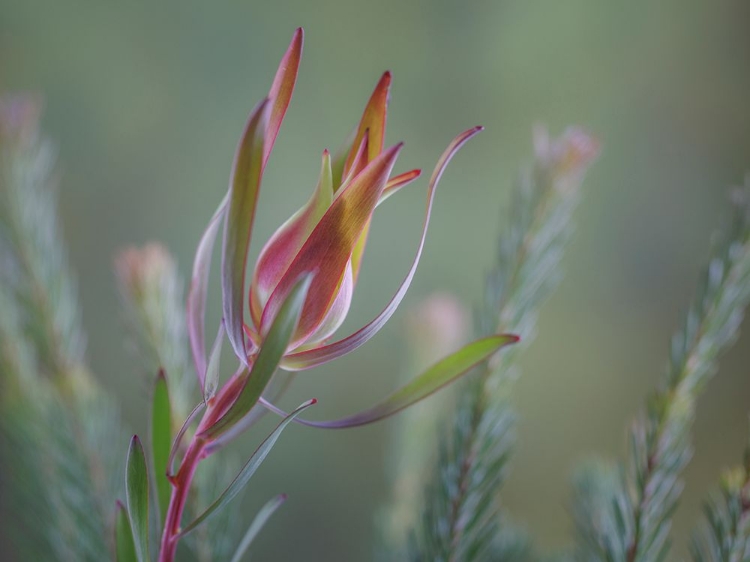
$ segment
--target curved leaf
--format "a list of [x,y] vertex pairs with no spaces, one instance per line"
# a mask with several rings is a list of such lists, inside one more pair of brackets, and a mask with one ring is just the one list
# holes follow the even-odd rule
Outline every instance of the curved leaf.
[[402,188],[411,183],[421,176],[421,169],[414,169],[396,176],[388,180],[381,196],[378,202],[378,206],[397,192]]
[[163,371],[159,371],[154,389],[151,417],[151,441],[154,481],[161,521],[164,522],[171,495],[171,485],[167,477],[169,458],[171,446],[171,409],[166,379]]
[[245,553],[250,546],[252,542],[268,520],[279,507],[285,502],[287,498],[286,494],[280,494],[270,500],[260,509],[244,536],[230,562],[240,562]]
[[295,30],[291,42],[280,63],[268,96],[271,106],[264,146],[263,166],[266,165],[288,107],[290,103],[295,85],[303,47],[304,37],[304,30],[300,27]]
[[126,488],[127,506],[138,562],[148,562],[150,559],[148,543],[149,525],[148,519],[149,513],[149,486],[147,465],[143,447],[137,435],[132,438],[128,454],[126,472]]
[[242,363],[247,365],[247,353],[243,327],[244,321],[244,293],[247,256],[263,169],[264,139],[270,112],[270,101],[266,97],[251,114],[236,153],[230,184],[230,193],[224,232],[222,264],[222,291],[223,315],[229,340],[236,354]]
[[200,434],[211,439],[225,432],[242,419],[258,401],[279,364],[297,327],[311,281],[311,276],[307,275],[297,282],[282,306],[272,324],[271,329],[262,343],[256,358],[235,401],[217,422]]
[[[204,324],[205,312],[205,302],[208,284],[208,275],[213,247],[218,229],[225,214],[232,188],[230,188],[217,209],[200,241],[194,263],[192,280],[188,296],[187,318],[191,347],[195,365],[201,386],[203,389],[206,366]],[[301,27],[295,31],[291,42],[279,66],[268,97],[270,108],[263,146],[263,168],[266,165],[291,99],[295,85],[301,56],[304,34]]]
[[189,338],[196,372],[202,389],[204,385],[206,367],[205,346],[205,311],[209,277],[210,264],[216,237],[225,215],[228,198],[228,192],[217,208],[199,242],[194,260],[191,282],[187,299],[187,310],[186,319],[188,327]]
[[215,512],[237,496],[263,462],[285,428],[297,415],[317,402],[314,398],[301,405],[287,416],[263,442],[256,450],[229,486],[214,503],[210,506],[197,518],[180,532],[178,538],[185,536],[196,528]]
[[330,344],[308,350],[287,355],[282,362],[282,368],[289,370],[303,370],[315,367],[352,352],[368,341],[381,329],[394,313],[406,294],[415,274],[425,242],[433,202],[437,186],[445,168],[453,156],[468,140],[481,131],[483,127],[475,127],[464,132],[454,139],[443,154],[437,164],[429,183],[426,211],[420,240],[416,254],[409,271],[396,293],[388,304],[378,316],[358,331],[343,339]]
[[[369,424],[390,416],[421,400],[467,373],[478,364],[488,359],[504,346],[518,342],[519,338],[513,335],[497,335],[475,341],[465,346],[460,350],[443,359],[422,373],[375,406],[352,416],[330,421],[314,421],[298,419],[298,423],[314,427],[332,429],[346,428]],[[286,415],[283,411],[263,399],[261,403],[279,415]]]

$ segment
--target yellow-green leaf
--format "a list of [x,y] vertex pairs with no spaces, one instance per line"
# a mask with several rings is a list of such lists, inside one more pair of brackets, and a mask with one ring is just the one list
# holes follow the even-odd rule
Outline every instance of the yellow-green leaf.
[[373,407],[348,417],[330,421],[320,421],[298,420],[303,424],[316,427],[337,429],[364,425],[378,421],[396,413],[421,400],[467,373],[478,364],[488,359],[503,347],[517,342],[519,338],[513,335],[496,335],[471,342],[461,349],[438,362]]
[[136,434],[132,439],[128,454],[126,470],[126,488],[127,506],[138,562],[148,562],[150,559],[148,543],[149,527],[149,489],[148,472],[144,450],[139,438]]
[[116,562],[137,562],[137,557],[133,540],[133,536],[127,512],[123,504],[119,501],[116,502],[115,523],[115,556]]
[[163,371],[159,371],[154,389],[151,418],[151,443],[154,481],[161,520],[163,524],[171,495],[171,486],[167,476],[172,437],[171,436],[171,409],[166,379]]

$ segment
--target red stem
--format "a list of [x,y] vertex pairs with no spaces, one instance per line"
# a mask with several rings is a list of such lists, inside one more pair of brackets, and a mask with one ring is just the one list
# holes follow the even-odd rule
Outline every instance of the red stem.
[[181,521],[193,478],[200,462],[208,456],[205,450],[209,442],[205,437],[200,437],[201,433],[213,425],[228,409],[236,399],[244,384],[244,379],[236,374],[224,385],[215,398],[209,401],[206,411],[186,451],[176,475],[171,480],[173,489],[165,520],[158,562],[174,562],[181,529]]

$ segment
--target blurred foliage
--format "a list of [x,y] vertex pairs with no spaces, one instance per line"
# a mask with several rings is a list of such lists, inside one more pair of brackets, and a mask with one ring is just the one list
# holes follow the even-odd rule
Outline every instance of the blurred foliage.
[[[573,466],[589,452],[622,453],[625,425],[662,370],[666,336],[678,325],[680,307],[687,301],[728,191],[744,175],[750,152],[750,33],[750,4],[741,0],[608,3],[589,0],[563,2],[343,0],[203,3],[0,0],[0,89],[43,92],[47,104],[45,126],[59,144],[64,169],[60,204],[89,330],[88,358],[105,386],[125,399],[125,418],[141,434],[145,429],[146,393],[125,348],[110,260],[122,246],[163,239],[185,274],[201,230],[225,188],[234,147],[250,106],[263,95],[291,31],[300,24],[307,29],[307,46],[297,91],[264,183],[255,247],[306,198],[316,178],[320,149],[339,146],[383,69],[395,72],[388,139],[408,142],[402,164],[429,167],[454,133],[478,122],[488,129],[449,169],[436,202],[434,221],[411,299],[436,289],[455,291],[466,303],[479,302],[482,277],[493,251],[499,206],[505,204],[515,171],[527,154],[529,127],[540,120],[556,131],[572,121],[590,129],[605,143],[601,160],[592,173],[567,262],[565,281],[540,320],[539,337],[522,362],[526,375],[516,387],[520,445],[503,499],[517,518],[539,533],[543,549],[570,543],[567,482]],[[285,490],[291,498],[257,542],[260,559],[367,559],[372,551],[372,513],[388,491],[382,468],[385,426],[340,433],[293,430],[277,448],[274,467],[258,471],[257,490]],[[698,404],[694,459],[686,471],[686,494],[674,523],[682,545],[707,489],[743,445],[750,342],[747,334],[721,364],[722,373]],[[395,317],[392,327],[352,357],[300,379],[290,402],[317,395],[321,417],[345,413],[392,388],[403,351]],[[374,225],[362,282],[347,325],[360,325],[379,310],[399,281],[415,246],[424,192],[416,185],[386,204]],[[267,495],[251,496],[252,514]],[[290,525],[298,531],[293,540],[280,533]]]

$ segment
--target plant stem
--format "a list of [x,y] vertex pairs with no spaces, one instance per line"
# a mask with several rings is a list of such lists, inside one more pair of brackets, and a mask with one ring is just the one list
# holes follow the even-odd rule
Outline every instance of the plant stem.
[[213,399],[209,400],[206,411],[186,451],[176,475],[170,478],[173,487],[172,494],[166,515],[158,562],[174,562],[177,548],[180,537],[182,518],[194,475],[201,461],[211,454],[205,449],[210,442],[200,434],[219,420],[234,402],[245,384],[245,378],[240,373],[236,374],[227,382]]

